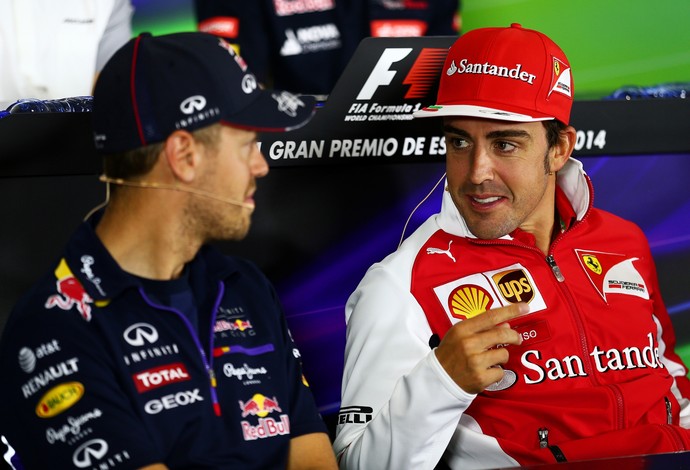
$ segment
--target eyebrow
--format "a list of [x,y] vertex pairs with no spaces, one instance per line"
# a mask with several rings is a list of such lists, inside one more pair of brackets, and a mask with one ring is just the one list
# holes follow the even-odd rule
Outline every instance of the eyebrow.
[[[519,129],[507,129],[505,130],[497,130],[489,132],[486,137],[491,139],[504,138],[516,138],[531,139],[531,135],[526,131]],[[464,138],[470,138],[470,135],[465,130],[449,125],[444,125],[443,129],[445,133],[457,135]]]

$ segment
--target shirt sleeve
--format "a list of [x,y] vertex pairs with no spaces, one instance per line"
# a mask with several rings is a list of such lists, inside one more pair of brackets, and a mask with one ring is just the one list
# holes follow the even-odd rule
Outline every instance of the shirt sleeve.
[[428,343],[432,332],[420,307],[410,293],[388,269],[376,264],[368,272],[348,301],[346,308],[347,333],[341,407],[334,446],[341,469],[368,468],[390,469],[399,468],[433,469],[443,455],[463,413],[475,396],[466,393],[446,374]]
[[21,312],[20,316],[6,326],[0,352],[0,373],[3,378],[3,386],[0,391],[0,432],[14,449],[25,468],[97,468],[106,461],[109,468],[135,468],[162,461],[159,443],[137,414],[123,389],[124,385],[116,373],[114,363],[106,353],[105,341],[98,333],[99,325],[83,320],[76,311],[46,310],[34,305],[34,309]]
[[327,433],[327,428],[318,411],[314,397],[303,372],[300,352],[293,339],[281,308],[279,308],[281,315],[281,323],[285,347],[284,353],[285,357],[288,382],[288,386],[290,390],[290,419],[291,429],[290,433],[292,438],[302,435],[319,432]]

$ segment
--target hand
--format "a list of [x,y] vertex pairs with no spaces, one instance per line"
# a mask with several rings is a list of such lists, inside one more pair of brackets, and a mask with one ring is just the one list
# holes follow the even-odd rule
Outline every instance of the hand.
[[451,327],[435,351],[437,358],[442,366],[452,379],[467,393],[480,393],[488,386],[500,380],[503,376],[503,369],[495,366],[507,363],[509,356],[509,351],[504,347],[496,348],[496,345],[521,344],[522,338],[506,321],[529,312],[529,307],[524,302],[508,306],[490,310],[470,319],[458,323]]

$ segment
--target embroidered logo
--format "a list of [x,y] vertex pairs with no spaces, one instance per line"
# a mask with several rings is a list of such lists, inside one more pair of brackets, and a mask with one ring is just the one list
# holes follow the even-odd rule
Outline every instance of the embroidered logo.
[[494,301],[489,293],[484,289],[476,285],[463,285],[456,289],[451,295],[449,299],[449,307],[452,315],[457,318],[464,319],[468,319],[478,315],[489,309],[493,306]]
[[492,279],[498,287],[501,294],[508,302],[513,303],[524,302],[529,303],[534,296],[534,290],[524,270],[519,269],[500,272],[493,275]]
[[452,324],[462,320],[467,319],[482,313],[486,310],[521,302],[528,303],[531,314],[547,308],[543,297],[536,285],[532,276],[522,264],[517,263],[500,269],[468,275],[439,286],[433,289],[439,301],[443,305],[447,315]]
[[457,262],[455,258],[452,254],[450,250],[452,244],[452,240],[450,240],[448,246],[447,250],[445,250],[438,248],[430,247],[426,249],[426,253],[429,254],[444,254],[448,256],[453,262]]
[[575,251],[582,266],[590,281],[605,302],[608,294],[622,294],[635,296],[645,299],[649,299],[649,293],[645,281],[634,265],[638,258],[626,258],[626,255],[614,253],[599,252],[576,249]]
[[49,296],[45,303],[45,308],[52,308],[56,306],[61,309],[66,311],[70,310],[75,306],[85,321],[90,321],[91,317],[91,308],[90,304],[93,302],[91,298],[86,292],[81,284],[72,273],[64,259],[62,259],[54,272],[57,279],[56,284],[58,294]]

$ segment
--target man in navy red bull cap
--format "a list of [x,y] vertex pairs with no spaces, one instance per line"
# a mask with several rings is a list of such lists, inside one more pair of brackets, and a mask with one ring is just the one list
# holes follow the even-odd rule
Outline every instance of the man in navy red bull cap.
[[290,130],[306,124],[314,112],[314,99],[261,88],[241,57],[223,40],[205,33],[179,33],[157,37],[145,34],[131,40],[116,53],[101,72],[94,93],[93,129],[96,147],[104,155],[104,180],[113,189],[108,201],[78,228],[55,266],[16,307],[8,320],[0,347],[0,432],[16,452],[12,460],[26,468],[150,468],[236,469],[243,468],[335,469],[336,465],[330,441],[303,374],[299,358],[273,287],[255,265],[240,258],[223,256],[207,244],[214,240],[241,240],[249,229],[258,179],[267,174],[268,166],[257,146],[257,132]]
[[346,305],[347,339],[342,404],[334,446],[341,468],[455,468],[498,468],[631,455],[673,452],[690,449],[690,384],[688,370],[676,351],[672,324],[660,294],[654,263],[645,236],[635,224],[593,207],[593,189],[581,163],[571,157],[577,134],[569,122],[574,90],[570,63],[561,49],[546,35],[515,24],[502,28],[483,28],[464,33],[449,50],[440,80],[437,103],[415,113],[416,117],[441,117],[446,145],[446,182],[441,209],[403,242],[397,251],[370,268]]

